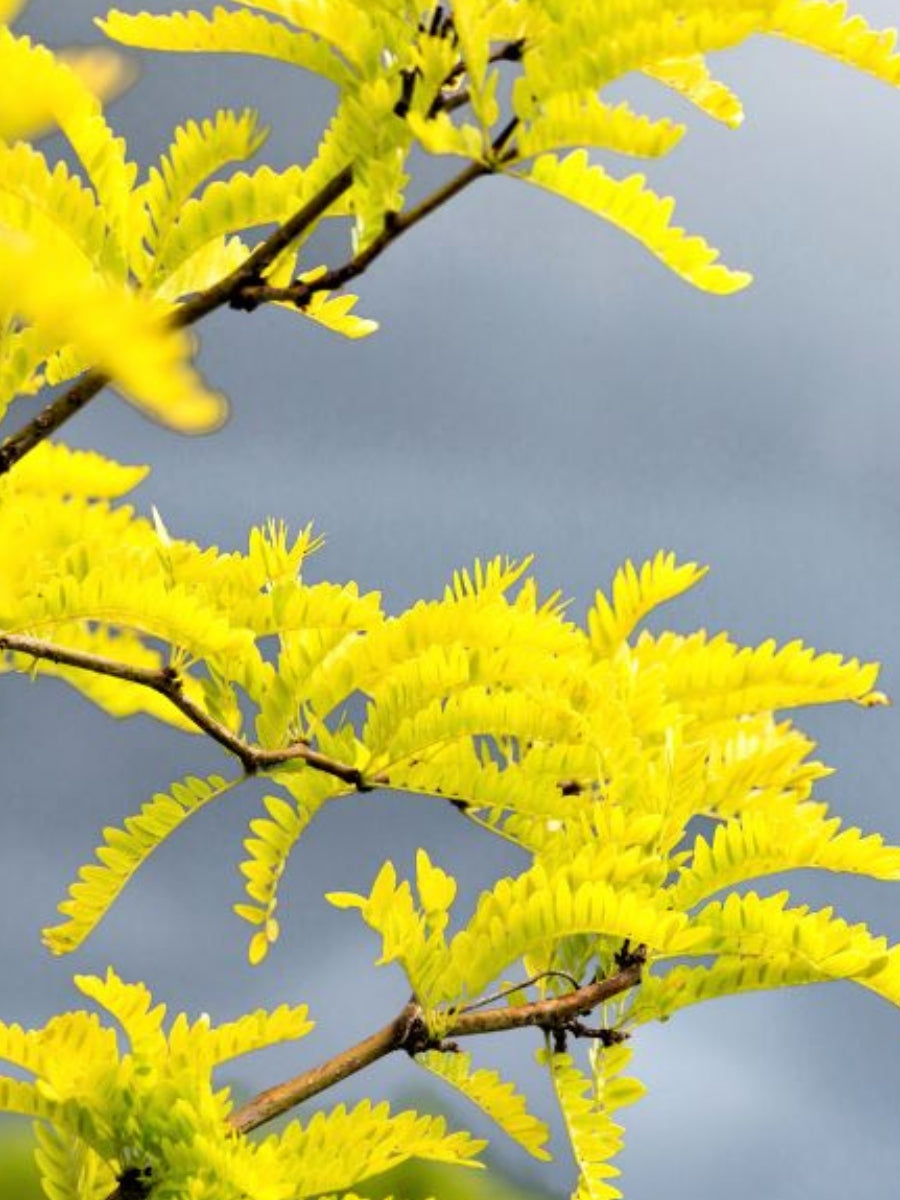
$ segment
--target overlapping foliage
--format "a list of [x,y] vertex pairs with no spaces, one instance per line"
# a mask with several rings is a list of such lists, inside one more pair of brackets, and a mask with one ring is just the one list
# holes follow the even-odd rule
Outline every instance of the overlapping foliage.
[[[256,753],[272,787],[245,840],[246,898],[235,909],[251,926],[250,958],[259,962],[277,936],[276,892],[289,855],[322,806],[358,789],[386,788],[448,800],[486,832],[512,840],[532,858],[529,868],[485,892],[468,922],[448,936],[457,885],[421,851],[414,890],[386,863],[368,895],[333,894],[332,903],[358,909],[383,940],[381,961],[400,963],[435,1036],[497,980],[523,970],[546,977],[544,996],[613,972],[624,947],[642,947],[649,966],[641,990],[608,1005],[605,1020],[618,1034],[702,999],[749,989],[849,978],[900,1004],[899,953],[866,929],[743,886],[792,869],[817,868],[900,880],[900,850],[842,825],[812,791],[829,771],[812,756],[813,744],[783,713],[802,705],[852,701],[865,707],[880,704],[875,667],[790,643],[741,648],[724,635],[640,632],[642,619],[701,580],[704,571],[664,553],[638,568],[626,563],[608,594],[598,591],[583,628],[572,622],[558,593],[542,597],[526,563],[495,560],[455,574],[442,597],[388,617],[375,594],[308,579],[308,556],[320,543],[308,528],[293,540],[279,525],[252,531],[246,553],[222,553],[183,541],[120,501],[145,472],[46,442],[1,483],[5,587],[0,608],[7,668],[59,674],[116,716],[142,712],[202,731],[169,696],[147,686],[147,678],[177,678],[178,690],[246,750]],[[90,932],[143,861],[194,812],[241,782],[240,773],[178,783],[105,835],[95,863],[83,869],[46,940],[55,952],[72,951]],[[425,1064],[469,1095],[533,1153],[542,1148],[538,1127],[493,1073],[469,1070],[431,1049]],[[547,1061],[571,1106],[576,1152],[589,1111],[593,1142],[617,1146],[611,1109],[586,1098],[590,1084],[557,1054]],[[583,1160],[591,1195],[606,1195],[595,1147]],[[87,669],[70,665],[54,649],[91,655]],[[609,1071],[608,1051],[596,1053],[595,1071]]]
[[[685,131],[678,121],[652,119],[603,98],[607,87],[637,71],[674,90],[714,119],[735,127],[743,115],[736,96],[711,76],[705,57],[761,33],[791,38],[896,84],[899,75],[892,37],[846,15],[843,4],[808,0],[559,4],[538,0],[465,0],[454,5],[238,0],[211,13],[133,14],[112,11],[100,24],[110,36],[127,45],[178,51],[241,53],[273,58],[325,77],[338,89],[335,113],[312,160],[278,172],[267,166],[245,169],[266,136],[252,113],[220,112],[209,120],[186,122],[142,182],[122,139],[111,129],[88,82],[68,63],[1,27],[0,278],[30,283],[0,292],[0,407],[93,368],[149,413],[186,432],[213,428],[225,417],[225,403],[190,367],[191,342],[178,326],[205,312],[183,308],[187,297],[251,307],[242,288],[266,283],[275,289],[262,298],[284,303],[349,338],[365,336],[376,324],[352,315],[353,297],[328,295],[345,280],[309,258],[303,248],[320,219],[351,216],[354,269],[389,241],[408,212],[410,153],[416,145],[431,154],[469,159],[480,173],[500,173],[562,196],[627,231],[686,281],[722,294],[744,287],[751,276],[719,264],[717,251],[673,223],[673,202],[650,191],[642,174],[621,175],[589,160],[587,150],[651,158],[670,152]],[[334,196],[274,252],[243,273],[254,231],[287,222],[344,174]],[[81,169],[50,161],[18,139],[50,123],[60,126]],[[8,3],[0,18],[12,16],[19,5]]]
[[191,1024],[181,1015],[164,1031],[165,1005],[154,1006],[144,986],[124,984],[110,971],[105,978],[78,977],[76,986],[113,1016],[127,1036],[128,1050],[119,1052],[115,1030],[84,1010],[57,1016],[38,1031],[0,1025],[0,1058],[30,1076],[23,1081],[0,1077],[0,1102],[8,1110],[40,1118],[38,1158],[44,1189],[50,1200],[102,1200],[119,1181],[127,1195],[153,1195],[164,1200],[242,1200],[250,1194],[265,1200],[285,1200],[339,1191],[412,1158],[469,1165],[483,1145],[464,1133],[448,1134],[443,1120],[407,1112],[391,1114],[387,1105],[360,1104],[348,1111],[342,1104],[257,1143],[236,1135],[229,1122],[233,1107],[229,1089],[213,1087],[213,1071],[241,1054],[304,1037],[313,1028],[304,1006],[250,1014],[233,1023],[214,1027],[205,1016]]
[[[331,903],[358,911],[381,940],[381,962],[400,965],[422,1010],[419,1043],[398,1042],[540,1159],[548,1132],[513,1088],[442,1040],[503,979],[529,977],[508,1002],[551,1001],[642,965],[602,1007],[600,1029],[530,1018],[547,1033],[541,1057],[557,1094],[579,1169],[578,1200],[615,1198],[613,1158],[622,1141],[616,1113],[640,1096],[623,1039],[643,1024],[704,1000],[748,990],[848,979],[900,1005],[900,949],[826,909],[815,913],[768,886],[769,877],[805,867],[900,880],[900,849],[840,823],[817,792],[828,772],[788,712],[811,703],[883,704],[875,667],[793,643],[742,648],[724,634],[648,632],[643,619],[699,581],[704,570],[663,553],[641,566],[626,564],[579,625],[557,592],[542,597],[527,563],[496,559],[456,573],[443,596],[391,616],[352,583],[310,582],[306,561],[321,543],[309,527],[294,537],[278,522],[250,532],[246,551],[225,553],[172,536],[159,513],[141,516],[124,499],[147,472],[44,440],[0,479],[0,670],[59,676],[117,718],[143,714],[217,741],[238,767],[202,780],[189,775],[104,834],[96,860],[82,869],[45,941],[57,954],[77,949],[153,850],[195,813],[255,773],[271,787],[248,826],[239,916],[251,926],[250,959],[260,963],[278,937],[278,886],[291,854],[322,807],[352,792],[388,789],[447,801],[483,832],[517,844],[528,866],[484,892],[467,922],[454,919],[455,881],[421,850],[413,886],[384,863],[368,893],[332,893]],[[643,176],[608,173],[587,151],[651,158],[671,151],[685,130],[607,101],[608,86],[640,71],[731,127],[741,123],[739,100],[710,74],[706,56],[762,33],[791,38],[897,84],[894,38],[822,0],[567,2],[548,0],[459,0],[451,6],[385,0],[237,0],[208,14],[108,14],[102,28],[127,46],[263,55],[321,74],[338,90],[335,114],[312,160],[281,171],[248,165],[265,138],[253,112],[224,112],[184,124],[142,181],[86,77],[101,60],[76,68],[0,26],[0,406],[58,384],[109,381],[131,400],[182,431],[212,428],[225,405],[195,374],[185,326],[220,304],[284,303],[351,339],[373,331],[339,289],[407,227],[481,174],[501,174],[559,194],[622,228],[693,285],[724,294],[749,282],[672,222],[672,202],[649,191]],[[32,1033],[0,1025],[0,1053],[19,1073],[0,1078],[0,1107],[40,1120],[39,1163],[50,1200],[182,1200],[350,1195],[355,1184],[412,1156],[469,1164],[480,1145],[433,1118],[368,1105],[320,1113],[260,1142],[235,1129],[229,1093],[214,1087],[213,1068],[237,1054],[309,1032],[305,1009],[252,1014],[225,1028],[177,1017],[167,1034],[145,988],[109,976],[77,983],[123,1025],[129,1049],[93,1016],[73,1012]],[[417,147],[470,165],[424,205],[408,207],[410,153]],[[307,256],[317,222],[338,217],[351,222],[350,258],[328,268]],[[55,166],[25,138],[58,126],[72,153]],[[584,1069],[565,1040],[584,1031],[597,1039]]]

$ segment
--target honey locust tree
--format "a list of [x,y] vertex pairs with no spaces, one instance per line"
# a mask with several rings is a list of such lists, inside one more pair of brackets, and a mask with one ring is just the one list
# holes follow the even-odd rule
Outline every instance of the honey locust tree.
[[[409,882],[388,861],[358,893],[331,892],[328,902],[359,913],[409,980],[410,1002],[359,1044],[237,1105],[214,1073],[238,1054],[313,1035],[305,1005],[249,1013],[225,1025],[165,1014],[142,983],[75,975],[75,986],[94,1007],[60,1014],[38,1030],[0,1024],[0,1108],[35,1119],[39,1169],[50,1200],[281,1200],[352,1195],[366,1180],[410,1159],[476,1166],[484,1143],[435,1116],[366,1101],[350,1109],[313,1098],[395,1050],[470,1099],[527,1153],[544,1160],[548,1131],[520,1093],[467,1050],[473,1035],[531,1028],[567,1129],[578,1171],[577,1200],[614,1198],[620,1112],[644,1091],[629,1074],[630,1036],[692,1004],[752,990],[847,980],[900,1005],[900,950],[866,928],[767,888],[768,876],[806,867],[900,880],[900,848],[841,824],[815,792],[827,770],[786,710],[814,704],[883,705],[875,666],[792,643],[740,646],[727,636],[640,631],[649,612],[699,582],[704,569],[663,552],[639,567],[627,562],[578,627],[558,593],[540,594],[528,561],[491,560],[454,573],[443,595],[392,615],[354,584],[317,581],[307,562],[319,538],[275,521],[249,532],[246,551],[224,554],[175,535],[125,499],[148,470],[68,447],[52,435],[106,386],[180,434],[212,430],[225,419],[225,401],[196,371],[188,329],[216,309],[280,305],[351,340],[375,331],[344,288],[412,227],[481,179],[544,189],[620,227],[691,285],[725,296],[750,282],[673,221],[673,202],[652,192],[644,176],[598,165],[591,151],[653,159],[674,149],[685,128],[606,99],[609,86],[639,73],[688,99],[706,118],[739,126],[740,100],[710,72],[709,58],[760,33],[794,40],[898,85],[894,35],[821,0],[583,0],[456,0],[242,0],[205,13],[107,14],[98,25],[116,44],[158,51],[259,55],[326,77],[335,88],[335,109],[311,160],[281,170],[254,164],[266,133],[249,110],[184,122],[159,160],[142,175],[97,97],[121,59],[58,56],[8,28],[19,4],[0,2],[0,398],[11,428],[0,450],[0,649],[4,671],[60,677],[117,719],[141,713],[219,744],[223,770],[203,779],[187,774],[102,835],[95,861],[83,867],[43,940],[53,954],[75,953],[146,859],[193,814],[257,776],[269,792],[249,822],[241,903],[251,961],[261,964],[279,937],[278,886],[292,849],[322,809],[350,794],[383,789],[444,798],[486,838],[505,837],[527,854],[528,867],[481,894],[468,921],[454,918],[457,882],[422,848]],[[444,183],[414,206],[406,202],[414,149],[455,162]],[[349,231],[346,253],[321,264],[309,250],[323,221]],[[34,140],[57,127],[72,153],[53,162]],[[254,1131],[302,1104],[300,1117],[266,1137]],[[18,398],[38,396],[38,415],[17,425]]]

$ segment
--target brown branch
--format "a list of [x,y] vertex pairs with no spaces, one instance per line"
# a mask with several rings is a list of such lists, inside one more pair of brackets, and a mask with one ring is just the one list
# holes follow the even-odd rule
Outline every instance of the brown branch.
[[368,781],[357,768],[329,757],[302,741],[280,748],[268,748],[246,741],[216,720],[184,693],[182,680],[172,668],[153,669],[111,660],[90,652],[65,648],[30,636],[0,632],[0,651],[4,650],[132,683],[162,695],[194,725],[238,759],[248,775],[292,761],[301,761],[313,769],[335,777],[361,791],[367,790],[377,783],[387,782],[382,776]]
[[477,179],[491,172],[492,168],[483,162],[471,164],[414,208],[403,214],[389,214],[383,230],[366,248],[340,267],[333,268],[309,283],[297,279],[282,288],[261,282],[251,283],[239,290],[231,301],[232,305],[249,312],[266,303],[277,302],[292,303],[301,309],[317,292],[330,291],[345,286],[348,282],[364,273],[372,263],[397,239]]
[[[246,1134],[365,1069],[390,1054],[402,1050],[411,1055],[439,1046],[443,1043],[430,1035],[420,1006],[413,998],[391,1022],[353,1046],[292,1079],[260,1092],[231,1115],[230,1124],[237,1133]],[[456,1012],[441,1038],[455,1038],[534,1027],[550,1030],[569,1030],[576,1036],[583,1035],[577,1018],[640,983],[644,956],[636,953],[630,961],[612,976],[577,989],[563,996],[518,1006]],[[130,1179],[122,1181],[105,1200],[133,1200],[134,1196],[146,1197],[152,1192],[152,1184]]]
[[61,425],[78,412],[105,387],[109,380],[102,372],[90,371],[81,376],[61,395],[44,407],[38,415],[0,445],[0,476],[6,473],[23,457],[42,441],[56,431]]
[[417,1024],[421,1023],[421,1009],[411,1000],[396,1017],[381,1029],[325,1062],[284,1083],[276,1085],[258,1094],[231,1115],[230,1123],[238,1132],[247,1133],[291,1109],[303,1101],[334,1086],[404,1046]]
[[[238,1132],[247,1133],[398,1050],[414,1054],[440,1045],[429,1033],[420,1007],[412,1000],[393,1021],[354,1046],[319,1065],[285,1082],[261,1092],[232,1114],[230,1122]],[[641,978],[643,959],[639,955],[612,976],[577,989],[562,996],[518,1006],[459,1012],[452,1016],[448,1027],[442,1030],[442,1038],[450,1039],[531,1027],[562,1031],[599,1005],[637,985]]]
[[180,327],[189,326],[223,305],[234,303],[247,285],[258,280],[275,259],[320,218],[350,187],[353,181],[352,167],[348,165],[335,176],[295,214],[268,237],[229,275],[194,298],[182,304],[173,316],[173,323]]
[[404,213],[388,215],[383,230],[365,249],[343,265],[326,272],[313,281],[295,280],[283,287],[276,287],[261,281],[249,284],[238,291],[230,302],[235,307],[251,311],[263,304],[274,302],[290,303],[302,308],[316,293],[340,288],[363,273],[392,243],[479,178],[494,173],[497,161],[505,161],[513,155],[505,149],[518,124],[518,118],[512,118],[493,139],[490,159],[472,163],[423,200],[418,206]]

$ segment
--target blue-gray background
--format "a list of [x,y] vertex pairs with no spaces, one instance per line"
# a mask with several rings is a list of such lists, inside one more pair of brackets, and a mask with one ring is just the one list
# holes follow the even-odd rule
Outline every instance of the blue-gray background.
[[[534,552],[546,588],[561,586],[581,613],[620,561],[665,547],[713,566],[708,580],[669,614],[676,628],[724,627],[746,641],[801,636],[813,645],[884,661],[884,687],[900,692],[900,337],[900,237],[900,94],[787,43],[756,41],[715,64],[745,99],[747,124],[734,134],[646,84],[621,89],[653,113],[686,116],[691,132],[672,158],[649,169],[652,184],[679,197],[679,220],[721,246],[729,263],[756,271],[754,288],[722,300],[691,290],[620,233],[551,198],[497,179],[483,182],[404,239],[360,281],[361,309],[382,321],[378,336],[349,344],[289,314],[217,315],[201,327],[203,368],[234,400],[230,425],[211,439],[180,440],[105,396],[65,431],[70,441],[155,467],[139,503],[158,506],[171,532],[226,547],[243,545],[248,526],[276,514],[298,526],[312,518],[330,540],[315,569],[384,590],[390,608],[436,592],[453,568],[481,555]],[[116,727],[60,685],[5,678],[0,736],[4,773],[0,885],[0,1014],[31,1023],[78,1002],[69,977],[114,963],[125,978],[144,978],[170,1006],[229,1018],[252,1006],[307,1000],[320,1024],[314,1038],[238,1069],[243,1086],[259,1087],[309,1064],[382,1023],[404,999],[402,979],[371,967],[376,948],[351,915],[328,909],[322,891],[365,885],[387,855],[406,871],[420,843],[474,889],[517,867],[517,860],[432,802],[375,795],[348,801],[323,817],[296,851],[284,888],[284,936],[270,960],[255,972],[243,962],[244,928],[229,911],[240,890],[236,867],[251,791],[201,815],[144,869],[96,936],[74,959],[52,961],[39,946],[39,931],[99,833],[180,775],[223,767],[222,757],[199,741],[137,721]],[[900,1172],[900,1014],[866,993],[841,985],[717,1003],[640,1035],[636,1065],[652,1092],[630,1115],[625,1184],[630,1198],[884,1198]],[[330,104],[329,88],[265,61],[161,55],[144,60],[141,82],[112,112],[145,163],[180,118],[253,104],[276,129],[266,154],[279,165],[309,153]],[[900,840],[898,712],[846,709],[803,718],[839,772],[822,791],[851,822]],[[898,892],[888,886],[811,875],[798,880],[796,892],[900,939]],[[92,39],[92,0],[35,0],[19,25],[52,44]],[[480,1058],[529,1080],[530,1039],[520,1034],[477,1046]],[[409,1063],[384,1063],[342,1093],[397,1092],[418,1084]],[[565,1151],[536,1177],[562,1191],[572,1182]],[[896,21],[896,3],[865,0],[874,22]]]

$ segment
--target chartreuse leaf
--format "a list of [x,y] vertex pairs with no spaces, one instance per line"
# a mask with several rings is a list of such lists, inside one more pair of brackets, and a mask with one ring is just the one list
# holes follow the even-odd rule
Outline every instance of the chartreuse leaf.
[[127,149],[124,139],[117,137],[104,118],[99,104],[95,102],[92,106],[72,108],[60,117],[60,126],[74,149],[103,208],[108,234],[116,260],[118,277],[124,281],[127,271],[140,262],[140,241],[144,224],[144,218],[139,198],[134,190],[139,168],[127,159]]
[[550,150],[570,146],[590,146],[633,156],[658,157],[667,154],[678,144],[685,132],[685,127],[667,119],[653,120],[641,114],[637,114],[626,104],[608,105],[591,92],[563,92],[547,98],[541,105],[540,112],[531,119],[517,136],[515,145],[518,156],[528,158]]
[[[369,336],[378,329],[378,322],[352,313],[359,297],[349,292],[336,296],[324,289],[315,292],[299,307],[293,304],[279,302],[279,307],[294,311],[332,331],[350,339],[357,339]],[[300,282],[311,283],[324,274],[327,268],[321,266],[297,276]]]
[[443,1120],[410,1112],[391,1114],[386,1105],[361,1104],[349,1112],[343,1107],[315,1115],[305,1126],[296,1123],[259,1143],[237,1133],[229,1121],[233,1109],[228,1089],[215,1088],[212,1072],[219,1063],[256,1049],[304,1036],[311,1028],[304,1006],[253,1013],[217,1028],[205,1017],[193,1023],[180,1014],[167,1032],[163,1023],[164,1006],[154,1004],[144,985],[125,984],[110,971],[104,979],[78,977],[77,986],[116,1018],[125,1033],[121,1050],[114,1030],[86,1012],[70,1012],[53,1018],[45,1027],[27,1032],[0,1024],[0,1058],[7,1049],[13,1062],[34,1076],[27,1080],[0,1077],[0,1110],[33,1116],[41,1122],[37,1160],[49,1200],[105,1200],[119,1182],[125,1191],[132,1185],[172,1197],[190,1196],[192,1200],[290,1200],[340,1190],[411,1158],[471,1165],[483,1144],[464,1133],[449,1133]]
[[124,465],[93,451],[70,448],[62,444],[44,440],[19,461],[7,481],[22,503],[29,504],[28,497],[45,495],[60,501],[68,501],[76,497],[92,500],[111,500],[121,498],[140,484],[149,474],[149,466]]
[[682,1008],[711,999],[750,991],[822,983],[837,979],[849,979],[893,1003],[900,1004],[900,959],[897,946],[889,948],[884,938],[873,937],[863,924],[852,925],[834,916],[831,908],[811,912],[807,906],[788,908],[789,893],[783,892],[771,897],[729,895],[723,903],[716,902],[701,909],[697,919],[709,930],[706,944],[701,943],[699,952],[714,951],[718,955],[710,966],[681,966],[644,980],[630,1016],[636,1021],[663,1020]]
[[306,1036],[315,1026],[308,1018],[307,1005],[292,1006],[282,1005],[273,1011],[259,1010],[215,1027],[206,1016],[191,1024],[183,1013],[173,1022],[169,1035],[169,1044],[171,1055],[198,1056],[212,1068],[249,1053],[288,1041],[294,1041]]
[[416,993],[425,1004],[431,1003],[429,984],[447,965],[447,948],[445,939],[439,930],[428,933],[425,918],[415,904],[409,884],[405,881],[398,883],[396,871],[392,863],[388,862],[379,871],[368,897],[342,892],[326,893],[326,899],[337,908],[359,908],[364,921],[382,936],[382,953],[378,964],[383,965],[396,961],[400,962]]
[[35,1160],[40,1176],[42,1189],[49,1200],[106,1200],[116,1186],[115,1172],[90,1146],[75,1136],[65,1134],[51,1126],[36,1121],[34,1129],[36,1143]]
[[528,1112],[525,1097],[517,1092],[512,1084],[502,1080],[497,1072],[482,1068],[472,1071],[470,1054],[462,1052],[445,1052],[433,1050],[415,1055],[414,1061],[455,1088],[481,1109],[511,1137],[534,1157],[547,1162],[552,1157],[543,1146],[549,1137],[549,1127]]
[[176,13],[172,15],[130,14],[115,9],[96,22],[110,38],[126,45],[150,49],[189,52],[208,51],[260,55],[304,68],[340,84],[347,80],[348,68],[326,43],[311,35],[292,30],[259,14],[216,7],[210,15],[197,12]]
[[[294,1190],[291,1194],[300,1197],[343,1191],[372,1176],[383,1173],[411,1159],[479,1167],[476,1157],[485,1144],[466,1133],[447,1134],[445,1119],[407,1111],[392,1115],[386,1103],[375,1105],[366,1099],[348,1111],[342,1104],[327,1113],[318,1113],[306,1124],[292,1123],[277,1140],[280,1161],[291,1174]],[[273,1138],[262,1143],[262,1150],[274,1143]]]
[[584,1076],[567,1053],[540,1051],[537,1060],[548,1067],[580,1175],[572,1200],[618,1200],[623,1193],[608,1181],[621,1174],[611,1161],[623,1146],[623,1129],[612,1116],[619,1109],[636,1102],[646,1090],[639,1080],[622,1076],[631,1058],[630,1048],[620,1044],[605,1048],[598,1046],[592,1055],[592,1077]]
[[848,13],[848,5],[840,0],[779,0],[770,19],[769,31],[788,38],[895,85],[900,83],[900,56],[895,52],[896,30],[874,30],[861,15]]
[[[670,954],[685,953],[708,936],[699,928],[689,929],[686,915],[671,910],[645,886],[632,890],[615,881],[616,855],[606,857],[607,878],[597,871],[600,861],[596,856],[545,866],[540,862],[515,878],[504,879],[481,895],[470,922],[446,944],[442,924],[435,926],[415,905],[408,883],[398,884],[394,866],[388,862],[381,870],[368,897],[334,892],[326,898],[338,907],[359,907],[365,922],[383,936],[382,963],[400,961],[420,1001],[428,1008],[478,995],[510,965],[539,948],[577,934],[606,935]],[[633,855],[628,868],[635,870]]]
[[600,934],[649,946],[651,950],[673,955],[687,952],[701,940],[699,929],[688,929],[686,917],[667,908],[655,896],[612,885],[603,880],[580,880],[573,888],[573,874],[564,867],[549,873],[539,864],[514,879],[505,879],[481,896],[471,921],[450,943],[448,968],[443,977],[433,981],[432,1002],[455,999],[453,988],[475,997],[517,959],[540,947],[572,935],[584,933]]
[[279,173],[264,165],[252,173],[238,172],[224,180],[218,180],[208,185],[200,196],[185,202],[162,247],[153,279],[155,285],[160,283],[209,243],[218,244],[223,236],[255,226],[281,222],[300,208],[306,198],[303,170],[296,166]]
[[774,6],[773,0],[764,1],[752,8],[725,0],[690,0],[676,8],[660,3],[606,6],[582,6],[546,23],[540,38],[527,47],[523,58],[524,74],[515,83],[514,103],[520,116],[525,114],[545,97],[564,90],[599,90],[615,80],[660,60],[731,47],[764,30],[766,19]]
[[37,1118],[52,1119],[55,1112],[55,1105],[45,1097],[35,1084],[11,1078],[0,1076],[0,1111]]
[[484,156],[484,139],[481,130],[467,122],[455,123],[446,112],[440,112],[432,116],[426,117],[419,113],[410,113],[407,122],[418,143],[426,152],[436,155],[455,155],[476,161],[481,160]]
[[695,840],[689,864],[682,872],[672,890],[675,906],[687,910],[712,893],[751,879],[787,870],[814,868],[855,873],[886,880],[900,880],[900,847],[886,846],[883,838],[875,834],[865,836],[856,828],[842,828],[839,818],[826,818],[824,806],[807,804],[801,807],[787,809],[783,815],[748,812],[717,827],[711,839],[700,835]]
[[166,1011],[165,1005],[160,1004],[153,1007],[151,994],[143,984],[125,984],[110,968],[103,979],[93,976],[75,976],[75,984],[82,993],[92,999],[118,1021],[127,1037],[133,1054],[139,1059],[149,1062],[163,1054],[166,1048],[166,1039],[162,1029]]
[[754,648],[737,646],[723,633],[711,638],[702,631],[687,638],[665,633],[656,638],[644,632],[633,647],[633,658],[645,668],[665,662],[666,688],[671,699],[706,722],[718,721],[804,705],[851,700],[866,707],[888,703],[883,694],[873,690],[878,666],[843,659],[836,653],[818,654],[798,640],[779,647],[771,639]]
[[234,906],[235,912],[255,928],[248,950],[250,964],[259,965],[279,936],[279,926],[276,916],[278,889],[289,855],[311,821],[326,802],[351,790],[346,784],[328,775],[305,772],[294,780],[283,773],[280,777],[293,794],[293,802],[277,796],[267,796],[263,802],[267,815],[250,820],[249,835],[243,843],[248,856],[241,866],[248,901]]
[[851,925],[834,915],[830,908],[812,912],[807,906],[787,907],[791,895],[785,891],[764,899],[752,892],[743,895],[731,894],[724,901],[707,904],[697,914],[696,921],[707,932],[691,952],[695,953],[776,959],[787,954],[805,963],[824,979],[863,979],[882,970],[887,962],[887,944],[884,938],[874,937],[863,924]]
[[586,152],[577,150],[562,159],[552,154],[541,155],[529,170],[515,172],[520,178],[563,197],[614,224],[638,240],[672,270],[699,288],[718,294],[728,294],[746,287],[752,277],[745,272],[733,271],[717,263],[718,255],[701,237],[687,235],[682,229],[671,224],[675,201],[662,198],[646,187],[644,175],[632,175],[622,180],[613,178],[598,165],[590,165]]
[[643,68],[645,74],[670,88],[684,97],[708,116],[733,128],[739,127],[744,119],[744,112],[739,98],[725,85],[712,77],[705,59],[701,54],[694,54],[676,58],[663,59]]
[[56,954],[66,953],[76,949],[98,924],[131,877],[161,843],[200,808],[217,799],[239,782],[214,775],[205,780],[190,777],[172,786],[171,793],[157,793],[136,815],[125,819],[123,828],[108,827],[104,832],[104,840],[97,852],[98,863],[81,867],[78,880],[71,885],[67,899],[60,904],[59,911],[66,919],[62,924],[44,930],[44,943]]
[[611,656],[629,638],[640,621],[661,604],[683,593],[702,579],[707,570],[694,563],[677,564],[673,554],[660,551],[653,560],[643,563],[638,570],[629,559],[616,573],[613,581],[611,602],[599,589],[595,595],[594,605],[588,615],[588,627],[592,643],[597,651]]
[[111,269],[115,267],[106,245],[106,218],[94,192],[71,174],[63,162],[51,169],[44,156],[22,141],[11,145],[0,143],[0,218],[4,224],[23,229],[34,239],[65,237],[86,260]]
[[265,140],[268,131],[259,127],[257,115],[249,109],[239,114],[222,109],[213,118],[199,122],[189,121],[176,129],[171,143],[156,167],[152,167],[147,181],[140,190],[140,196],[152,223],[146,238],[149,249],[155,257],[163,253],[168,235],[181,214],[182,208],[200,186],[214,174],[230,163],[243,162],[254,155]]
[[370,56],[374,31],[373,20],[378,18],[370,12],[372,6],[352,0],[329,0],[328,5],[315,0],[236,0],[248,7],[265,10],[284,19],[296,28],[306,31],[327,42],[357,69],[363,69]]
[[[8,140],[29,135],[48,125],[59,125],[81,161],[104,212],[108,235],[115,245],[106,247],[106,258],[115,255],[119,281],[124,282],[126,265],[137,234],[136,222],[140,219],[132,190],[137,168],[127,162],[124,142],[113,135],[103,118],[100,104],[91,88],[74,69],[42,47],[32,45],[26,38],[17,38],[0,26],[0,90],[4,93],[3,116],[0,120],[0,136]],[[82,58],[88,76],[90,59]],[[100,55],[109,59],[113,56],[100,50]]]
[[788,953],[777,956],[754,958],[732,955],[719,956],[711,966],[679,966],[660,974],[654,973],[645,978],[628,1018],[638,1023],[667,1019],[683,1008],[708,1000],[751,992],[826,982],[824,975],[808,962],[795,955]]

